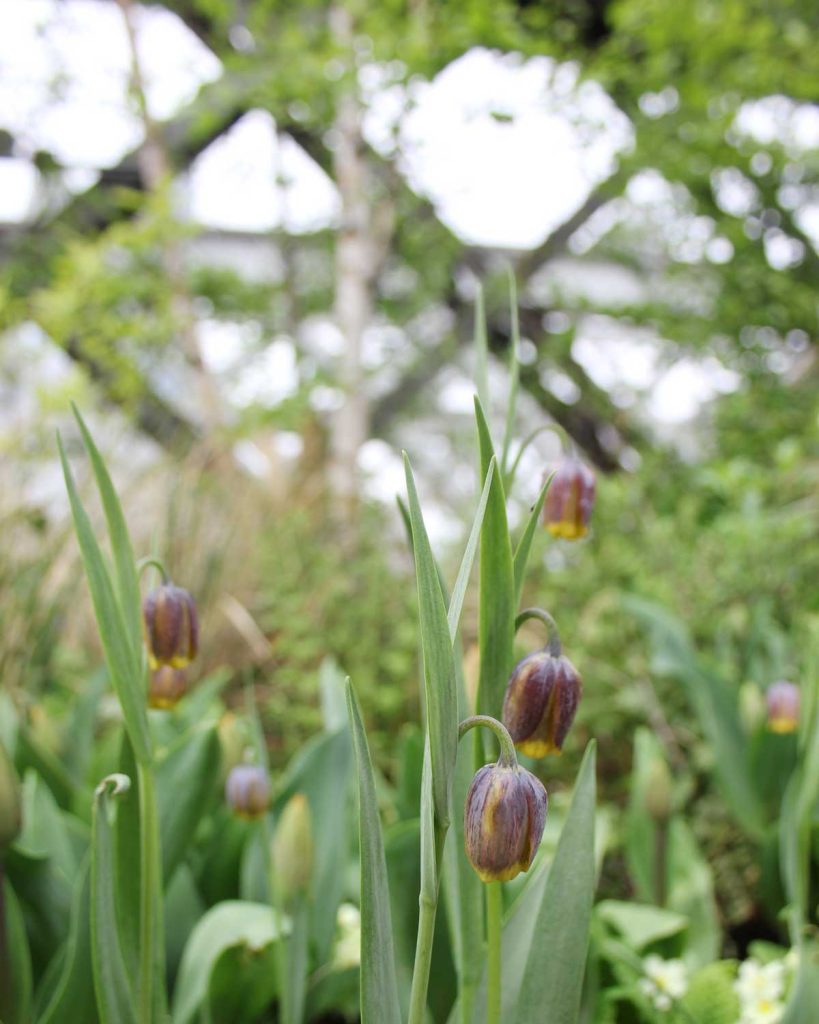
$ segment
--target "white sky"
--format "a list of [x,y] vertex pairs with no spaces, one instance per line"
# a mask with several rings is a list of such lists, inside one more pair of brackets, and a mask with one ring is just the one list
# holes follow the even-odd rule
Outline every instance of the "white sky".
[[[368,66],[361,71],[362,88],[370,106],[365,128],[372,144],[385,151],[398,147],[400,165],[412,185],[434,202],[443,221],[469,243],[515,248],[536,246],[581,203],[592,186],[612,171],[617,154],[631,145],[632,126],[596,83],[578,81],[578,68],[539,57],[527,61],[474,49],[448,67],[433,81],[406,88],[394,79],[401,68]],[[94,170],[114,164],[140,141],[140,126],[128,97],[129,54],[117,4],[80,0],[5,0],[0,3],[0,127],[11,129],[20,147],[14,159],[0,159],[0,220],[15,221],[33,212],[37,199],[37,177],[26,157],[43,147],[75,170],[67,185],[86,188]],[[278,144],[271,115],[254,110],[200,156],[179,192],[186,215],[206,226],[264,232],[281,225],[296,233],[334,224],[339,204],[332,183],[298,146],[288,140]],[[649,410],[654,417],[676,423],[696,413],[699,398],[736,386],[736,379],[714,361],[707,365],[686,361],[670,369],[657,363],[652,344],[589,328],[578,340],[577,355],[600,383],[613,388],[655,388]],[[192,99],[201,84],[219,77],[220,63],[171,13],[148,7],[137,11],[140,50],[152,115],[164,119]],[[665,180],[648,172],[632,184],[629,210],[613,206],[600,213],[597,231],[606,232],[619,216],[633,215],[635,208],[659,209],[676,258],[685,261],[731,259],[730,243],[715,236],[706,219],[688,217]],[[736,127],[763,145],[778,137],[797,153],[819,145],[819,112],[779,96],[744,107]],[[236,372],[230,389],[236,402],[259,397],[255,378],[276,377],[278,401],[295,375],[295,360],[280,339],[259,362]],[[728,210],[753,207],[753,186],[729,167],[718,180],[719,202]],[[207,357],[217,362],[243,342],[232,325],[203,325]],[[797,256],[785,236],[765,239],[770,264],[784,267]],[[645,98],[646,113],[659,117],[677,102],[672,88]],[[804,228],[819,231],[819,208],[799,210]],[[594,244],[593,224],[578,245]],[[633,287],[610,279],[609,288]]]

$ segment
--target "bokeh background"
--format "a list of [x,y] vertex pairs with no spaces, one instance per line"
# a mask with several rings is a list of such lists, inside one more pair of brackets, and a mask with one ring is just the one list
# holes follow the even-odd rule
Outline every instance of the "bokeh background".
[[[508,280],[516,281],[522,341],[517,440],[549,422],[563,428],[599,477],[592,536],[575,546],[538,536],[526,598],[552,609],[587,685],[575,741],[557,771],[572,779],[585,736],[599,737],[604,796],[615,807],[625,799],[634,727],[649,725],[675,766],[688,771],[691,824],[715,871],[721,915],[738,938],[754,916],[758,867],[709,782],[714,757],[677,682],[657,663],[631,599],[651,601],[675,619],[701,660],[741,693],[749,714],[772,679],[799,676],[802,633],[819,610],[819,367],[816,356],[819,219],[819,71],[811,0],[689,0],[598,0],[326,3],[315,0],[4,0],[0,19],[0,679],[47,746],[70,742],[50,725],[101,663],[56,457],[55,430],[79,453],[68,401],[78,402],[111,464],[139,550],[157,552],[199,600],[203,621],[202,676],[223,672],[228,703],[247,679],[255,683],[275,764],[281,764],[320,724],[319,666],[329,655],[355,679],[382,768],[390,777],[396,732],[419,716],[414,579],[394,495],[403,489],[400,449],[412,455],[434,544],[451,579],[478,490],[472,405],[474,302],[484,288],[496,423],[503,421],[511,327]],[[545,430],[522,458],[512,513],[521,522],[561,444]],[[617,861],[606,863],[604,890],[624,895]],[[465,636],[477,628],[468,598]]]

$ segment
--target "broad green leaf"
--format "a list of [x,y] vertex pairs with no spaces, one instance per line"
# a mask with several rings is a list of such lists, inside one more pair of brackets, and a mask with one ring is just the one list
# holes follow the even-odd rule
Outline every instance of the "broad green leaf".
[[[211,908],[200,920],[191,934],[184,952],[174,994],[173,1007],[173,1024],[187,1024],[196,1019],[208,996],[213,971],[224,951],[237,947],[250,957],[259,956],[289,929],[285,922],[278,919],[270,905],[232,900],[222,902]],[[232,985],[242,984],[234,975]]]
[[123,957],[118,930],[115,903],[115,878],[113,832],[109,818],[109,798],[127,791],[131,782],[125,775],[114,775],[107,778],[97,787],[94,804],[91,876],[92,909],[91,920],[91,940],[94,983],[101,1024],[136,1024],[135,997]]
[[169,878],[184,855],[202,816],[212,800],[218,784],[221,767],[221,747],[216,729],[210,727],[183,738],[168,754],[157,767],[156,771],[163,867],[163,876]]
[[[115,883],[114,887],[117,919],[117,929],[122,954],[129,977],[138,977],[140,944],[140,913],[141,872],[140,815],[138,786],[132,785],[128,790],[118,795],[114,827],[114,867]],[[127,732],[123,731],[117,772],[132,780],[138,779],[138,770],[132,747]]]
[[319,688],[324,729],[331,733],[347,727],[347,718],[345,688],[345,675],[332,657],[326,657],[322,662],[319,668]]
[[520,603],[526,569],[533,540],[540,521],[540,517],[546,495],[552,478],[553,473],[544,483],[529,516],[523,533],[514,552],[513,567],[515,586],[515,595],[516,605]]
[[21,790],[22,808],[22,830],[14,844],[14,849],[28,858],[44,860],[50,860],[52,865],[66,882],[73,883],[79,867],[78,859],[63,817],[52,793],[41,777],[29,768],[25,773]]
[[549,1024],[575,1024],[580,1004],[595,883],[594,844],[595,800],[595,746],[593,740],[587,748],[579,773],[571,805],[549,873],[534,927],[514,1016],[515,1024],[542,1024],[544,1007],[549,1007]]
[[141,660],[142,642],[141,599],[136,564],[129,535],[120,503],[104,461],[77,407],[72,402],[72,410],[79,426],[86,449],[89,455],[104,511],[112,551],[118,598],[136,662]]
[[685,938],[685,959],[689,966],[703,966],[718,957],[722,942],[722,933],[715,899],[713,873],[699,846],[691,828],[683,818],[678,816],[671,820],[669,829],[668,850],[668,866],[669,884],[667,902],[669,908],[687,917],[689,923]]
[[352,685],[347,681],[348,713],[358,769],[361,890],[361,1024],[401,1024],[394,958],[389,890],[383,841],[371,759],[361,715]]
[[145,691],[140,664],[136,662],[130,636],[101,551],[90,522],[78,494],[72,473],[60,438],[58,437],[59,452],[76,532],[84,564],[109,674],[123,709],[126,725],[139,763],[149,763],[151,755],[151,745],[147,722]]
[[476,513],[450,600],[447,616],[451,641],[454,643],[470,575],[480,536],[491,485],[496,469],[496,461],[493,457],[490,463]]
[[[500,472],[492,476],[489,496],[481,533],[479,642],[480,654],[480,673],[477,707],[479,712],[500,719],[504,693],[513,661],[514,626],[516,599],[511,545],[508,527],[503,483]],[[485,479],[494,454],[491,438],[481,405],[476,399],[475,406],[479,443],[481,474]]]
[[648,905],[612,900],[604,900],[595,907],[596,916],[619,933],[627,944],[638,952],[650,944],[677,934],[687,927],[687,918],[681,914],[665,909]]
[[445,828],[449,824],[451,777],[454,769],[457,750],[458,712],[452,644],[444,599],[435,562],[427,534],[409,461],[405,453],[404,458],[417,584],[424,671],[426,724],[430,745],[433,796],[437,826]]
[[5,935],[0,934],[0,949],[4,958],[0,964],[0,1016],[5,1024],[29,1024],[32,998],[32,971],[31,960],[22,913],[13,888],[0,870],[0,901],[5,909],[5,914],[0,916],[0,928],[5,928]]
[[198,889],[190,866],[184,860],[176,870],[166,886],[165,899],[166,950],[168,977],[176,977],[185,947],[189,936],[207,908]]
[[282,999],[281,1024],[302,1024],[304,1015],[309,959],[309,938],[310,918],[309,905],[305,896],[301,893],[291,911],[291,932],[285,944],[284,955],[286,959],[286,984]]
[[43,1012],[36,1018],[37,1024],[61,1024],[70,1019],[94,1024],[98,1019],[92,972],[90,918],[90,878],[89,865],[86,860],[76,887],[72,904],[70,930],[59,974]]

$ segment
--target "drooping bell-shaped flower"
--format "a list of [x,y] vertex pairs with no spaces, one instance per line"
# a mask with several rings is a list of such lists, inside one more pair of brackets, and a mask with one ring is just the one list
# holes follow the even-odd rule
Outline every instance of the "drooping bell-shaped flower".
[[531,757],[539,757],[560,752],[577,710],[582,692],[582,684],[579,674],[567,658],[545,649],[524,657],[515,667],[509,679],[503,705],[502,720],[519,751]]
[[590,518],[594,504],[596,489],[595,476],[591,470],[574,456],[565,456],[555,472],[546,495],[543,512],[543,523],[554,537],[572,540],[582,538],[588,533]]
[[169,583],[163,583],[147,595],[143,603],[143,615],[150,666],[155,669],[161,665],[169,665],[174,668],[184,668],[195,658],[198,648],[198,618],[194,600],[188,591]]
[[464,838],[466,855],[483,882],[510,880],[529,868],[542,838],[548,806],[548,798],[544,786],[532,773],[518,766],[498,763],[484,766],[475,775],[466,798],[464,824]]

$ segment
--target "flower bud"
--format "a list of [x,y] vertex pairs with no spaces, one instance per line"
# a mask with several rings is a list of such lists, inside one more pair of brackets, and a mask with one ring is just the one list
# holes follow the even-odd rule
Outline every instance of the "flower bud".
[[658,823],[666,822],[672,815],[672,783],[670,773],[666,762],[663,758],[657,757],[650,764],[647,775],[645,793],[645,806],[651,818]]
[[768,687],[766,694],[767,722],[770,731],[781,734],[793,732],[798,728],[800,704],[800,693],[798,687],[788,681],[779,681]]
[[169,665],[175,668],[183,668],[195,658],[198,647],[198,619],[195,604],[189,592],[169,583],[164,583],[148,594],[143,603],[143,614],[150,664],[153,669],[161,665]]
[[151,672],[148,696],[149,707],[164,710],[173,708],[186,693],[188,689],[188,682],[186,673],[184,669],[174,668],[170,665],[163,664]]
[[22,822],[22,807],[19,780],[13,764],[0,740],[0,854],[16,839],[20,831]]
[[262,766],[254,764],[242,764],[234,767],[230,772],[226,781],[225,790],[226,801],[230,807],[238,816],[250,819],[261,817],[267,810],[270,802],[270,784],[266,770]]
[[543,522],[553,536],[569,540],[579,539],[588,533],[588,526],[594,504],[596,487],[594,474],[590,469],[573,456],[568,456],[562,460],[553,477],[546,495],[543,516]]
[[479,877],[485,882],[510,880],[529,868],[542,838],[548,805],[547,793],[541,782],[531,773],[521,767],[490,764],[480,769],[474,777],[466,798],[464,822],[464,836],[466,855]]
[[283,898],[287,900],[308,887],[312,875],[313,859],[313,843],[310,807],[306,795],[297,792],[286,804],[278,821],[274,837],[272,851],[276,883]]
[[518,749],[530,757],[540,757],[554,753],[560,753],[566,736],[575,716],[582,692],[581,679],[570,661],[562,655],[557,656],[544,649],[529,655],[517,663],[509,679],[503,705],[502,720]]

